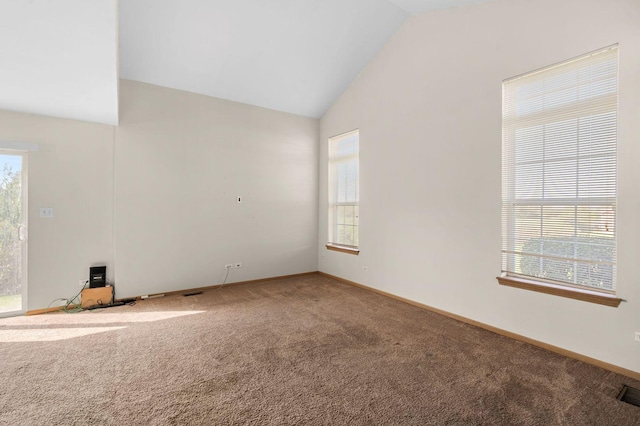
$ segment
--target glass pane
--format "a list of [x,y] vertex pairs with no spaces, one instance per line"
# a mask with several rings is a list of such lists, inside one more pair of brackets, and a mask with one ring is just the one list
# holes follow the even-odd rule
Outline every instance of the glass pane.
[[566,158],[575,158],[578,154],[578,119],[571,119],[563,121],[551,123],[544,126],[544,159],[547,161]]
[[515,174],[515,195],[516,199],[539,198],[543,198],[543,165],[539,163],[535,164],[528,164],[516,165]]
[[358,196],[357,192],[358,186],[358,160],[353,160],[351,161],[342,162],[337,165],[337,201],[341,203],[358,201]]
[[345,208],[344,206],[345,212],[344,224],[353,225],[354,223],[354,207],[352,206],[346,206]]
[[570,159],[572,160],[547,162],[544,168],[544,198],[548,199],[555,198],[575,198],[577,193],[578,175],[577,159]]
[[543,125],[538,125],[517,129],[515,132],[515,159],[517,165],[525,162],[534,162],[543,160],[543,155],[544,127]]
[[22,310],[22,245],[19,239],[19,228],[22,223],[22,184],[21,180],[22,162],[22,157],[10,155],[0,155],[0,313]]
[[337,211],[336,224],[340,225],[345,223],[345,206],[338,206],[336,207]]
[[350,225],[337,225],[337,239],[336,243],[339,244],[351,246],[358,246],[358,227]]
[[340,156],[345,156],[354,154],[358,153],[359,145],[359,133],[354,133],[337,141],[335,149],[335,155]]

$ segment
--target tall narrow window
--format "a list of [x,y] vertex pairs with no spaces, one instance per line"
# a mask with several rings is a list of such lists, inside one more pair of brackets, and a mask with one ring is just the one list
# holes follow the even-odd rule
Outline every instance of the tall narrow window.
[[618,48],[614,46],[574,59],[505,81],[503,85],[502,260],[503,277],[512,277],[564,287],[572,287],[613,294],[616,287],[616,247]]
[[329,231],[327,248],[357,254],[359,241],[359,131],[355,130],[329,139]]

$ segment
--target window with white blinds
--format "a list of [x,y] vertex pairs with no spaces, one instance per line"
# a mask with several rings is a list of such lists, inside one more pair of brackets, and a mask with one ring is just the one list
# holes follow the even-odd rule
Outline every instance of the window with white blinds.
[[355,130],[329,139],[329,244],[358,248],[359,237],[359,131]]
[[503,81],[502,262],[503,275],[614,293],[616,284],[617,113],[618,97],[618,49],[616,45],[550,67]]

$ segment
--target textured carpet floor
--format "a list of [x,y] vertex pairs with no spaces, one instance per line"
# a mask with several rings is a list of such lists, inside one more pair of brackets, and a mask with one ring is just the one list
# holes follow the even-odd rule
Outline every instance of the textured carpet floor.
[[615,400],[623,384],[640,387],[634,380],[369,292],[317,275],[261,283],[232,286],[189,297],[175,296],[138,302],[135,306],[125,306],[76,314],[53,314],[0,320],[0,425],[98,424],[103,425],[225,425],[229,424],[392,425],[640,425],[640,408]]

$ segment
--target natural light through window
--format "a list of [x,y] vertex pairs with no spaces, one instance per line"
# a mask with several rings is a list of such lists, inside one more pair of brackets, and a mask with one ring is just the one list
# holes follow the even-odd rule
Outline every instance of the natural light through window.
[[505,81],[503,85],[503,125],[502,264],[503,276],[521,278],[614,294],[616,285],[617,114],[618,94],[618,47],[613,46],[572,60]]
[[6,343],[31,342],[46,342],[64,340],[101,333],[118,330],[126,328],[126,326],[120,326],[118,327],[93,327],[71,328],[44,328],[36,329],[0,330],[0,343]]
[[201,313],[205,311],[161,311],[139,312],[121,312],[101,313],[89,311],[71,314],[60,313],[32,316],[23,316],[7,318],[0,320],[0,343],[33,342],[56,341],[69,339],[106,332],[119,330],[127,328],[128,324],[152,322],[172,319]]
[[338,246],[356,252],[359,244],[359,131],[355,130],[329,139],[329,246]]

